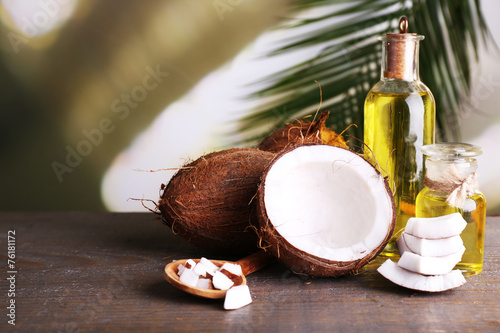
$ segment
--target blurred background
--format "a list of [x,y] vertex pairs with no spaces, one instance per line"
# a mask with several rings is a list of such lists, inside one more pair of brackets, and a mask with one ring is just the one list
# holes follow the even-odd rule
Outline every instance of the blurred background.
[[[165,0],[147,1],[125,0],[0,0],[0,102],[0,209],[14,211],[43,210],[85,210],[146,211],[140,202],[129,198],[158,200],[159,189],[185,161],[209,152],[232,146],[250,146],[252,137],[293,119],[285,107],[271,108],[273,122],[242,130],[242,121],[262,105],[266,98],[248,98],[269,84],[268,78],[318,55],[325,46],[317,44],[270,56],[270,52],[310,29],[310,25],[290,29],[286,24],[300,20],[313,20],[329,10],[338,12],[345,1],[331,1],[331,9],[313,5],[325,1],[302,1],[312,5],[301,8],[301,1],[267,0]],[[465,51],[471,55],[469,95],[457,98],[461,101],[454,138],[483,146],[484,155],[480,157],[480,187],[488,201],[488,214],[500,214],[500,174],[497,170],[500,159],[500,55],[494,44],[500,45],[500,3],[496,0],[479,0],[479,8],[491,35]],[[381,8],[391,1],[355,1],[369,15],[368,3],[377,3]],[[373,54],[368,68],[377,73],[381,54]],[[375,38],[377,31],[361,22],[360,33]],[[432,36],[427,36],[420,47],[433,48]],[[391,22],[400,19],[389,10],[384,15]],[[318,85],[311,79],[310,87],[319,98]],[[449,34],[453,34],[453,24],[440,22],[450,26]],[[317,24],[335,24],[325,20]],[[317,110],[314,104],[307,112]],[[352,12],[342,18],[348,20]]]

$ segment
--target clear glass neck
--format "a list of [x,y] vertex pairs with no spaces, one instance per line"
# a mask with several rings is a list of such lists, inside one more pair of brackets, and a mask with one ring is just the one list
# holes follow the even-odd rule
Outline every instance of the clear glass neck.
[[407,33],[390,33],[379,37],[378,39],[382,41],[382,55],[381,80],[392,80],[394,79],[408,81],[419,81],[419,42],[424,39],[424,36]]

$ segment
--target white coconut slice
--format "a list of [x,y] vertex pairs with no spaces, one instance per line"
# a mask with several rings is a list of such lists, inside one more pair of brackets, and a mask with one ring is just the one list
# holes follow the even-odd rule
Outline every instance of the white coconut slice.
[[204,265],[207,269],[208,272],[212,275],[214,275],[219,269],[219,267],[213,263],[213,262],[208,259],[204,257],[202,257],[199,262],[200,263]]
[[396,240],[396,242],[399,254],[401,255],[405,252],[408,251],[412,252],[408,247],[403,236],[405,233],[403,232]]
[[414,236],[421,238],[432,239],[436,239],[452,237],[460,234],[465,228],[467,224],[460,213],[454,213],[452,214],[429,218],[423,218],[413,217],[409,219],[405,228],[405,232]]
[[220,271],[225,270],[229,272],[231,274],[235,276],[241,276],[242,274],[242,270],[240,265],[232,263],[227,262],[225,263],[224,263],[220,269]]
[[438,275],[445,274],[453,270],[456,264],[460,261],[466,248],[462,245],[461,249],[457,252],[445,256],[437,257],[422,256],[408,251],[404,252],[397,264],[404,269],[417,273],[428,275]]
[[416,290],[428,292],[439,292],[456,288],[464,284],[466,281],[460,270],[454,270],[446,274],[442,275],[427,276],[405,270],[389,259],[378,268],[378,272],[386,278],[396,284],[406,288]]
[[208,269],[205,265],[199,262],[196,265],[193,269],[194,272],[200,276],[205,277],[207,277]]
[[439,257],[446,256],[459,251],[463,247],[463,243],[462,239],[459,235],[451,237],[438,239],[428,239],[416,237],[405,232],[404,231],[396,241],[401,256],[406,251],[408,251],[423,256]]
[[314,276],[336,276],[355,272],[377,255],[387,242],[394,228],[395,213],[393,196],[385,179],[373,166],[360,156],[346,149],[325,145],[303,145],[284,152],[272,162],[259,188],[259,219],[261,235],[270,251],[284,263],[295,271]]
[[229,289],[226,293],[224,304],[224,309],[231,310],[238,309],[251,303],[252,301],[251,295],[249,289],[247,285],[236,286]]
[[186,268],[183,264],[179,264],[181,265],[178,265],[177,269],[178,271],[177,270],[177,274],[179,277]]
[[204,289],[212,289],[211,286],[211,280],[207,278],[199,278],[198,282],[197,283],[196,287]]
[[192,270],[196,265],[196,262],[192,259],[188,259],[185,263],[185,267],[188,269]]
[[180,281],[190,286],[196,287],[199,279],[199,275],[192,270],[193,269],[189,269],[185,268],[179,278]]
[[217,272],[216,272],[212,279],[212,281],[214,288],[221,290],[227,290],[233,286],[234,284],[235,283],[224,274],[219,271]]

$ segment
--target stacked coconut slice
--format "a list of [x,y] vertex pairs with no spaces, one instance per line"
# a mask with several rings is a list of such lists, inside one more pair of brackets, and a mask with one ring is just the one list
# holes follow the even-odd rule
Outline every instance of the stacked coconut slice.
[[465,250],[460,234],[466,226],[466,222],[458,212],[453,214],[432,218],[410,218],[404,231],[397,240],[398,249],[401,257],[397,264],[389,259],[379,267],[378,271],[386,278],[397,284],[410,289],[432,292],[438,292],[455,288],[465,284],[465,279],[459,270],[452,270],[460,261]]
[[240,265],[228,262],[224,263],[220,268],[211,261],[205,258],[201,258],[198,263],[191,259],[187,260],[184,265],[182,264],[178,265],[177,273],[180,281],[190,286],[205,289],[210,289],[227,290],[224,303],[224,309],[229,310],[237,309],[252,303],[250,291],[247,285],[235,285],[235,281],[242,277],[242,270]]

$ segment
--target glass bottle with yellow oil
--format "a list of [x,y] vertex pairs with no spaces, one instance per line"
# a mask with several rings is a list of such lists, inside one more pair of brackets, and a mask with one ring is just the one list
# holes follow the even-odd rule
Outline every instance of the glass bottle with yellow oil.
[[482,149],[474,145],[462,143],[443,143],[424,146],[422,149],[423,153],[428,156],[426,160],[425,187],[417,196],[416,205],[416,217],[435,217],[459,212],[468,224],[462,232],[461,236],[466,249],[459,264],[455,267],[459,269],[467,276],[479,274],[482,270],[483,264],[485,219],[486,219],[486,203],[485,198],[479,190],[476,171],[478,164],[475,157],[482,153]]
[[382,56],[381,79],[370,91],[366,97],[364,111],[364,133],[365,155],[388,179],[395,198],[397,213],[396,225],[393,237],[383,251],[381,255],[392,256],[399,256],[395,241],[406,225],[407,220],[415,215],[415,200],[418,193],[423,187],[424,159],[421,149],[425,145],[434,143],[435,137],[435,103],[432,93],[425,84],[420,81],[419,72],[419,43],[425,37],[412,33],[406,33],[408,25],[407,19],[403,17],[400,22],[400,33],[389,33],[379,37],[382,42]]

